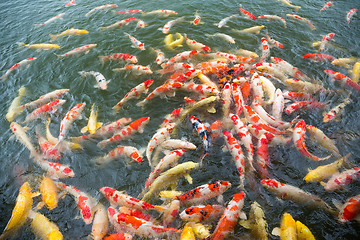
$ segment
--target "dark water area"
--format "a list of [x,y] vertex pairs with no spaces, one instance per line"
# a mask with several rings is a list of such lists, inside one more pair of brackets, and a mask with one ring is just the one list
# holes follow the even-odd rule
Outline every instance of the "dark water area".
[[[82,101],[87,104],[82,114],[83,118],[75,121],[67,136],[72,137],[81,135],[80,131],[86,124],[93,102],[99,107],[98,122],[109,123],[123,117],[129,117],[135,120],[141,117],[152,118],[142,133],[136,133],[133,138],[119,143],[144,150],[166,116],[176,108],[184,107],[184,92],[177,93],[175,97],[155,98],[142,109],[135,105],[139,100],[131,100],[115,115],[111,108],[132,88],[150,78],[155,80],[149,92],[164,83],[167,78],[155,72],[160,68],[155,61],[156,54],[150,48],[161,49],[168,59],[181,52],[190,50],[186,45],[172,51],[165,48],[164,43],[165,34],[158,30],[168,21],[184,16],[185,20],[171,27],[170,33],[186,33],[188,37],[209,46],[213,51],[236,53],[237,49],[246,49],[261,55],[260,40],[267,32],[275,39],[284,44],[284,49],[271,48],[271,56],[280,57],[298,68],[330,90],[339,90],[322,71],[331,69],[349,76],[348,69],[325,62],[313,62],[302,59],[303,54],[318,52],[311,44],[321,40],[323,36],[331,32],[335,33],[335,41],[323,52],[337,58],[360,57],[360,15],[355,15],[349,25],[346,21],[346,12],[353,8],[360,8],[360,1],[335,1],[333,6],[319,13],[326,1],[293,0],[292,5],[302,6],[298,12],[277,0],[231,1],[164,1],[103,1],[76,0],[76,6],[65,7],[66,1],[52,0],[27,1],[23,0],[1,0],[0,5],[0,75],[4,74],[12,65],[30,57],[37,57],[35,61],[28,66],[10,74],[6,81],[0,83],[0,132],[0,162],[0,232],[4,229],[11,216],[21,184],[28,180],[33,187],[33,191],[37,191],[38,181],[44,173],[33,161],[27,148],[11,136],[10,123],[4,118],[12,101],[18,94],[18,88],[26,86],[26,94],[22,100],[22,104],[32,101],[49,92],[59,89],[68,88],[70,92],[63,97],[67,102],[51,117],[50,130],[57,138],[61,121],[68,110]],[[151,170],[146,159],[140,164],[128,164],[121,158],[111,162],[100,168],[90,159],[105,155],[117,145],[112,144],[103,149],[96,146],[97,141],[84,142],[83,149],[63,154],[60,160],[62,164],[69,165],[75,173],[75,177],[60,180],[88,193],[107,207],[109,203],[99,191],[100,187],[109,186],[137,198]],[[306,225],[317,239],[360,239],[360,223],[353,221],[341,225],[336,217],[322,210],[285,200],[281,201],[259,184],[260,178],[256,177],[256,189],[250,188],[249,183],[245,184],[246,199],[243,211],[248,214],[252,202],[257,201],[263,209],[269,226],[269,232],[280,225],[281,217],[285,211]],[[271,176],[281,182],[295,186],[318,196],[334,208],[333,199],[343,203],[350,197],[360,194],[360,184],[359,179],[348,185],[346,189],[328,193],[319,183],[307,183],[302,179],[310,169],[336,161],[333,157],[320,163],[307,159],[298,152],[293,143],[285,146],[269,147]],[[359,94],[350,94],[351,103],[344,108],[344,113],[339,120],[328,123],[322,121],[324,110],[310,109],[283,118],[289,120],[296,116],[321,130],[334,141],[342,156],[351,153],[350,161],[355,166],[360,166],[360,111]],[[239,191],[239,182],[234,162],[229,152],[221,151],[225,145],[223,138],[214,141],[209,155],[200,168],[192,171],[193,185],[181,177],[177,189],[181,191],[187,191],[201,185],[219,180],[232,182],[232,187],[224,193],[224,205]],[[91,231],[91,225],[86,225],[80,218],[76,202],[68,195],[59,201],[58,207],[50,211],[44,207],[39,211],[56,224],[66,239],[86,239]],[[97,57],[118,52],[135,55],[141,65],[148,66],[154,71],[151,75],[135,75],[126,71],[114,72],[113,68],[123,67],[124,63],[112,62],[103,64]],[[187,118],[178,128],[178,137],[194,143],[198,149],[186,151],[180,162],[193,161],[198,163],[203,151],[202,142]],[[164,17],[156,15],[114,15],[111,10],[94,12],[89,18],[84,16],[89,10],[104,4],[118,4],[117,10],[140,9],[145,12],[161,9],[177,10],[178,14]],[[52,42],[60,45],[60,49],[39,51],[25,47],[21,48],[15,43],[22,42],[29,44],[50,43],[49,34],[58,34],[70,28],[85,29],[90,33],[78,36],[63,36]],[[219,29],[215,26],[220,20],[233,14],[239,14],[239,4],[256,16],[265,14],[277,15],[286,19],[287,29],[279,21],[250,20],[241,16],[228,22],[227,26]],[[136,23],[111,30],[101,31],[97,29],[131,16],[141,19],[147,23],[146,28],[136,28]],[[94,71],[102,73],[109,82],[108,89],[104,91],[94,87],[95,81],[92,77],[81,79],[78,71]],[[322,93],[315,96],[319,101],[327,103],[327,111],[337,105],[348,95],[344,93]],[[54,54],[62,54],[80,46],[97,43],[96,47],[87,54],[60,59]],[[18,232],[14,239],[36,239],[28,222]],[[39,151],[35,133],[35,125],[44,126],[42,119],[28,124],[27,134]],[[238,224],[229,239],[249,239],[249,231]],[[313,31],[304,23],[290,19],[286,14],[297,14],[311,21],[317,28]],[[240,34],[234,31],[263,24],[264,28],[259,34]],[[125,31],[145,44],[146,50],[133,49]],[[235,38],[236,44],[227,43],[219,38],[206,36],[217,32],[227,34]],[[211,123],[221,116],[221,105],[216,105],[220,113],[203,115],[197,112],[204,122]],[[327,151],[306,139],[310,151],[318,156],[325,156]],[[63,20],[58,20],[38,28],[33,26],[64,12]],[[195,26],[189,23],[193,19],[197,10],[204,24]],[[29,110],[25,111],[14,120],[21,124]],[[270,240],[280,238],[269,234]],[[175,227],[182,228],[180,220]],[[34,206],[40,199],[34,198]],[[162,203],[155,199],[152,203]]]

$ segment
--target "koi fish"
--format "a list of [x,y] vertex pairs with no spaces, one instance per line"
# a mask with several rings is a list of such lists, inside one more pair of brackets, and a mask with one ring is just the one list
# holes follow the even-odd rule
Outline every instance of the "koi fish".
[[284,81],[285,86],[291,90],[300,92],[304,92],[308,94],[314,94],[320,91],[324,91],[325,90],[323,86],[316,84],[308,82],[289,78]]
[[291,185],[285,184],[282,183],[274,179],[263,179],[260,184],[268,190],[272,192],[278,197],[282,199],[294,201],[293,202],[315,207],[319,207],[324,210],[328,211],[330,213],[335,213],[335,211],[325,202],[317,196],[304,191],[303,190]]
[[297,238],[297,239],[301,240],[306,239],[311,240],[315,240],[315,238],[307,226],[300,222],[301,221],[296,221]]
[[159,65],[160,65],[166,60],[164,52],[160,51],[162,50],[157,49],[153,49],[156,54],[157,54],[155,62]]
[[28,217],[32,220],[31,224],[31,228],[35,234],[35,235],[41,239],[63,239],[63,236],[60,230],[57,225],[42,214],[41,213],[30,210]]
[[331,40],[333,40],[333,38],[335,35],[335,33],[329,33],[323,37],[319,48],[319,51],[323,51],[325,49],[325,45]]
[[273,63],[277,65],[275,66],[278,66],[280,70],[285,71],[283,72],[293,77],[303,81],[310,81],[312,80],[299,69],[296,67],[295,67],[286,61],[280,58],[276,57],[271,57],[272,64]]
[[192,51],[188,51],[182,52],[169,59],[168,62],[165,63],[160,66],[163,68],[165,68],[175,63],[176,62],[178,62],[186,60],[198,54],[199,52],[200,51],[193,50]]
[[92,225],[91,235],[92,239],[96,240],[100,240],[103,239],[108,232],[109,229],[108,224],[109,226],[109,221],[106,209],[101,203],[98,203],[95,207],[95,212]]
[[284,103],[285,103],[283,94],[281,90],[281,89],[277,88],[275,92],[275,95],[272,107],[272,114],[275,119],[279,121],[281,121],[282,117],[282,113],[284,109]]
[[196,146],[190,142],[178,139],[169,139],[165,141],[159,146],[163,149],[184,149],[195,150],[196,148]]
[[240,33],[258,34],[259,34],[261,30],[266,26],[262,25],[259,25],[257,26],[251,27],[240,30],[233,30]]
[[252,58],[254,59],[259,57],[258,54],[257,54],[254,52],[247,50],[243,49],[239,49],[237,50],[238,54],[239,54],[245,57]]
[[280,236],[280,239],[297,239],[297,234],[296,223],[292,216],[289,213],[285,212],[282,216],[280,226],[280,228],[277,228],[273,229],[272,234]]
[[20,103],[21,103],[21,99],[25,96],[26,90],[25,86],[18,89],[18,96],[14,98],[9,107],[6,115],[6,119],[10,122],[14,121],[16,117],[22,113],[23,111],[23,110]]
[[273,126],[281,129],[285,129],[290,127],[292,123],[290,122],[285,122],[277,120],[274,117],[267,113],[265,109],[261,106],[257,100],[255,99],[251,105],[255,112],[257,112],[262,119],[268,123]]
[[139,151],[139,150],[134,147],[128,146],[124,146],[118,145],[115,149],[111,150],[107,155],[100,157],[94,159],[94,160],[98,165],[102,166],[120,157],[125,157],[126,159],[130,159],[140,164],[143,160],[142,154]]
[[213,240],[221,239],[225,239],[229,233],[233,230],[237,223],[240,217],[240,212],[245,204],[244,203],[245,194],[242,190],[241,192],[234,194],[234,195],[231,201],[227,204],[226,208],[217,225],[210,239]]
[[184,40],[184,37],[179,33],[177,33],[175,34],[176,38],[174,41],[173,36],[172,34],[168,34],[164,39],[164,42],[167,49],[172,50],[176,47],[180,47],[184,46],[182,44]]
[[266,38],[269,44],[273,47],[275,46],[282,49],[284,48],[284,45],[278,41],[274,39],[269,35],[266,33]]
[[121,27],[128,25],[129,23],[137,19],[135,18],[126,18],[128,19],[124,19],[116,22],[108,26],[104,27],[99,27],[99,30],[105,31],[105,30],[118,28]]
[[222,215],[224,211],[224,207],[220,205],[209,205],[203,206],[205,205],[198,205],[200,206],[195,206],[187,208],[180,213],[179,215],[182,220],[190,222],[205,222],[212,221],[216,219]]
[[61,100],[56,100],[46,104],[36,109],[32,112],[27,115],[24,122],[27,123],[31,121],[33,121],[39,118],[42,118],[49,115],[49,114],[53,114],[67,101],[65,100],[59,99]]
[[178,200],[172,200],[170,204],[164,213],[163,218],[162,225],[165,227],[170,227],[173,222],[175,221],[179,214],[180,208],[180,201]]
[[17,69],[19,69],[24,66],[27,66],[35,60],[38,58],[32,57],[30,58],[28,58],[21,61],[15,64],[5,72],[5,74],[1,76],[2,82],[4,82],[8,77],[11,73]]
[[97,122],[98,111],[98,107],[95,108],[95,103],[94,103],[91,108],[90,116],[89,117],[87,126],[86,126],[81,129],[81,133],[84,133],[89,132],[90,134],[94,134],[98,128],[99,128],[104,124],[100,122]]
[[47,176],[48,176],[53,179],[65,178],[70,177],[74,177],[75,175],[72,169],[71,170],[68,166],[55,162],[51,162],[44,160],[40,160],[42,161],[36,161],[37,164],[46,172]]
[[113,11],[114,14],[131,14],[142,13],[142,10],[138,9],[134,9],[136,10],[129,10],[117,11]]
[[212,103],[221,99],[220,98],[219,96],[211,96],[196,102],[190,106],[184,109],[179,116],[179,122],[183,122],[188,115],[195,110],[202,107]]
[[198,11],[196,11],[194,15],[194,17],[195,17],[193,21],[189,22],[194,25],[204,24],[205,23],[201,21],[201,18],[199,14],[198,15]]
[[48,93],[41,96],[36,100],[25,104],[21,106],[22,109],[35,108],[45,104],[51,102],[51,101],[61,97],[66,94],[69,90],[70,89],[59,89]]
[[251,234],[254,238],[259,239],[267,240],[268,238],[268,225],[265,219],[265,215],[264,212],[259,204],[256,201],[251,204],[251,208],[249,214],[249,220],[241,220],[239,221],[240,225],[246,228],[251,230]]
[[314,155],[308,151],[305,144],[306,124],[304,120],[300,120],[295,126],[293,132],[293,142],[294,142],[296,147],[301,154],[306,157],[312,160],[317,161],[322,161],[328,159],[331,155],[328,156],[323,158],[320,158]]
[[69,29],[68,29],[58,34],[49,34],[51,38],[52,39],[49,41],[53,41],[63,36],[77,36],[85,34],[86,34],[90,33],[86,30],[84,30],[71,28]]
[[335,60],[335,57],[325,54],[312,53],[308,53],[303,56],[303,59],[315,61],[319,62],[320,61],[326,62],[327,61],[331,62]]
[[193,126],[198,133],[200,137],[202,140],[204,149],[204,153],[201,159],[202,159],[207,155],[209,154],[211,145],[211,133],[206,127],[197,117],[191,115],[190,120]]
[[[311,22],[311,21],[305,18],[298,15],[292,14],[287,14],[285,15],[292,19],[298,21],[305,23],[312,29],[310,30],[315,30],[316,28]],[[280,0],[283,1],[287,1],[285,0]]]
[[131,63],[136,64],[138,61],[136,57],[132,55],[123,53],[114,53],[114,54],[106,56],[99,56],[100,61],[103,62],[117,60],[121,60],[126,62],[127,63]]
[[94,86],[96,88],[100,88],[102,90],[106,90],[108,86],[106,85],[111,81],[109,80],[107,81],[103,75],[101,73],[93,71],[85,72],[87,71],[79,71],[78,73],[80,74],[82,78],[89,76],[91,76],[91,75],[95,77],[96,83]]
[[19,124],[15,122],[11,122],[10,124],[10,128],[13,133],[17,139],[18,140],[24,145],[25,145],[28,150],[30,151],[30,157],[34,157],[36,161],[37,160],[40,159],[40,156],[31,142],[30,138],[27,135],[24,128]]
[[207,46],[201,43],[194,40],[189,39],[186,34],[184,34],[186,43],[189,47],[190,48],[196,50],[200,52],[202,51],[207,52],[211,52],[211,49]]
[[217,37],[222,39],[226,42],[230,43],[231,44],[235,44],[235,39],[232,37],[226,34],[220,33],[216,33],[212,34],[206,34],[206,36],[213,37]]
[[97,46],[97,44],[87,44],[89,45],[85,45],[78,48],[76,48],[62,55],[60,55],[54,54],[60,58],[66,57],[74,55],[81,55],[79,54],[84,53],[86,54],[90,52],[90,50]]
[[148,67],[140,65],[129,64],[122,68],[117,68],[111,69],[116,72],[119,71],[124,71],[122,70],[130,71],[137,75],[146,74],[151,74],[153,73],[151,69]]
[[179,200],[183,203],[190,204],[202,203],[207,200],[218,196],[225,192],[225,191],[231,187],[231,183],[227,181],[219,180],[219,181],[212,183],[199,186],[185,193],[175,197],[174,199]]
[[44,176],[39,186],[40,191],[43,203],[46,205],[49,210],[52,210],[57,207],[59,197],[58,190],[54,182],[51,178]]
[[143,15],[153,15],[155,14],[160,15],[164,15],[162,16],[167,17],[171,15],[175,15],[179,14],[175,11],[171,10],[167,10],[159,9],[160,10],[156,10],[149,12],[142,12]]
[[183,108],[180,108],[173,110],[170,114],[166,115],[164,120],[162,124],[160,126],[161,128],[165,126],[170,123],[175,122],[175,121],[179,116],[180,114],[183,110]]
[[44,158],[49,158],[55,160],[59,160],[61,156],[60,150],[59,152],[58,149],[54,149],[55,144],[53,144],[40,134],[37,128],[36,127],[37,140],[38,138],[39,145],[42,151]]
[[324,187],[325,190],[329,192],[332,191],[343,189],[345,186],[351,183],[360,177],[360,167],[356,167],[342,172],[340,173],[335,174],[329,179],[327,183],[321,182],[320,182]]
[[261,47],[262,53],[260,61],[263,62],[261,61],[266,61],[269,56],[270,56],[270,52],[269,43],[266,38],[261,38]]
[[348,24],[349,24],[352,17],[356,14],[357,10],[358,9],[354,8],[350,10],[349,10],[346,15],[346,20]]
[[166,23],[165,24],[161,30],[164,34],[168,34],[170,30],[170,29],[173,25],[184,21],[184,17],[181,17],[170,21]]
[[329,1],[325,3],[323,7],[323,8],[320,9],[320,12],[334,5],[333,2],[334,1]]
[[118,5],[114,4],[104,4],[106,5],[99,6],[95,8],[94,8],[87,13],[86,12],[85,17],[89,17],[92,13],[98,10],[107,10],[114,7],[118,7]]
[[236,14],[233,14],[235,15],[232,15],[223,19],[217,24],[214,24],[219,28],[221,28],[226,25],[227,22],[232,18],[238,17],[240,15]]
[[350,155],[350,153],[343,157],[332,163],[326,165],[320,166],[312,170],[309,169],[309,171],[307,175],[302,179],[306,181],[307,182],[319,182],[324,179],[328,178],[335,174],[342,165],[344,161],[348,161],[347,160]]
[[94,215],[95,209],[94,200],[86,193],[80,190],[73,186],[64,184],[65,183],[59,182],[57,184],[60,189],[65,191],[74,197],[81,214],[81,216],[85,224],[89,224],[92,222]]
[[35,24],[35,28],[39,28],[40,27],[48,24],[55,21],[55,20],[59,20],[57,19],[63,20],[63,17],[65,13],[61,13],[55,16],[40,24]]
[[244,17],[252,20],[256,20],[256,17],[254,15],[247,11],[243,9],[241,3],[240,5],[240,9],[239,9],[242,14]]
[[360,85],[355,82],[351,79],[345,75],[339,72],[336,72],[332,70],[324,70],[324,73],[328,75],[331,79],[332,82],[337,82],[342,86],[348,87],[348,88],[357,92],[359,92],[360,90]]
[[68,6],[76,5],[75,2],[75,0],[69,0],[69,1],[66,5],[65,3],[65,7],[70,7]]
[[286,20],[283,18],[276,15],[261,15],[256,18],[260,19],[273,20],[281,21],[283,24],[285,29],[286,27]]
[[339,209],[339,213],[338,217],[340,222],[343,223],[345,223],[352,220],[356,220],[359,221],[360,205],[360,195],[356,195],[347,199],[345,203],[342,205],[341,205],[336,202],[334,202]]
[[148,213],[144,211],[138,209],[122,206],[121,206],[118,208],[119,212],[127,214],[135,217],[140,218],[147,221],[155,222],[156,220]]
[[104,236],[104,240],[132,240],[132,238],[133,236],[127,233],[122,232],[118,232],[118,233],[111,234],[105,237]]
[[289,0],[277,0],[284,4],[290,7],[295,9],[296,11],[300,11],[298,10],[302,7],[300,6],[296,6],[290,3],[292,2]]
[[268,147],[269,147],[269,140],[266,134],[262,134],[259,138],[257,146],[256,159],[257,157],[258,167],[258,172],[262,179],[266,179],[270,178],[270,176],[267,169],[270,163]]
[[306,125],[306,129],[309,134],[311,139],[313,139],[320,145],[324,147],[334,155],[334,157],[339,158],[341,158],[341,156],[338,149],[335,145],[333,141],[327,136],[319,129],[315,127],[310,125]]
[[61,47],[57,44],[49,44],[45,43],[37,44],[26,44],[22,42],[17,42],[16,44],[20,47],[25,47],[33,49],[37,49],[38,51],[43,50],[48,50],[57,49]]
[[327,113],[324,115],[323,122],[326,123],[327,123],[333,120],[341,114],[341,111],[343,111],[346,105],[350,103],[350,99],[348,98],[347,98],[343,100],[343,102],[333,108]]
[[125,140],[130,138],[137,132],[138,132],[142,133],[145,126],[149,121],[151,119],[148,117],[143,117],[134,121],[128,125],[129,126],[124,127],[118,131],[110,138],[99,142],[97,145],[101,147],[105,147],[107,144],[112,143],[118,142],[122,140]]
[[135,27],[140,28],[145,28],[147,25],[147,23],[142,20],[138,19],[137,22],[137,26]]
[[145,47],[143,43],[136,39],[136,38],[125,32],[124,34],[129,37],[129,38],[132,43],[132,47],[135,48],[142,50],[142,51],[145,50]]
[[180,240],[195,240],[196,238],[195,239],[195,234],[193,230],[191,225],[193,225],[190,222],[188,223],[186,223],[181,233]]

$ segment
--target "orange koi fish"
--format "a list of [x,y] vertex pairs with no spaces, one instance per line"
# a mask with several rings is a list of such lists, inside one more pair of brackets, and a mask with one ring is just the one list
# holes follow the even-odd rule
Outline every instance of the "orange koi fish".
[[339,206],[339,210],[340,210],[338,217],[340,222],[343,223],[353,220],[357,220],[360,212],[360,195],[356,195],[356,196],[351,197],[348,199],[346,201],[342,206]]
[[187,208],[180,213],[180,218],[185,221],[192,222],[203,222],[212,221],[216,219],[222,215],[224,211],[224,207],[220,205],[209,205],[203,206],[205,205],[198,205],[200,206],[195,206]]
[[247,18],[252,20],[256,20],[256,17],[254,15],[247,11],[243,9],[241,3],[240,5],[240,9],[239,9],[243,16]]

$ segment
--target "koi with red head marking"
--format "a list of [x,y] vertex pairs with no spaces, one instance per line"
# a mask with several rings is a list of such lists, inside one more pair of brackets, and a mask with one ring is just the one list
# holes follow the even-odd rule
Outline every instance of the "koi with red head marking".
[[188,59],[199,53],[198,51],[194,50],[190,51],[188,51],[182,52],[169,59],[168,62],[161,65],[164,69],[173,64],[176,62],[183,61]]
[[206,127],[197,117],[191,115],[190,120],[193,126],[198,133],[200,137],[202,140],[204,148],[204,156],[208,154],[209,154],[211,145],[211,133]]
[[184,34],[185,36],[185,40],[187,45],[192,49],[199,51],[207,52],[211,52],[211,49],[207,46],[201,43],[191,39],[187,38],[187,36],[188,35]]
[[295,78],[297,78],[304,81],[310,81],[312,80],[301,71],[301,70],[282,59],[277,57],[271,57],[271,61],[279,67],[279,69],[283,71],[287,74]]
[[174,110],[171,113],[166,116],[163,122],[160,126],[160,127],[164,127],[165,126],[169,123],[174,122],[179,116],[183,110],[183,108],[178,108]]
[[262,56],[261,57],[260,62],[266,61],[267,59],[270,55],[270,49],[268,40],[265,38],[261,38],[261,42],[262,46],[261,48],[262,52]]
[[286,28],[286,20],[283,18],[276,15],[261,15],[257,17],[259,18],[257,19],[261,19],[262,18],[268,20],[277,20],[282,22],[285,28]]
[[237,85],[239,84],[233,82],[231,85],[231,90],[232,94],[235,104],[236,108],[235,113],[240,116],[243,110],[244,99],[243,98],[240,85]]
[[220,205],[209,205],[203,206],[205,205],[198,205],[200,206],[195,206],[187,208],[183,211],[179,215],[182,220],[190,222],[206,222],[211,221],[216,219],[222,215],[224,211],[224,207]]
[[350,221],[357,218],[359,216],[360,210],[360,195],[356,195],[347,199],[345,203],[341,206],[339,215],[338,216],[340,222],[343,223]]
[[333,1],[329,1],[325,3],[323,7],[323,8],[320,9],[320,12],[332,6],[333,6]]
[[337,58],[334,57],[326,54],[314,53],[309,53],[304,55],[303,54],[303,58],[308,60],[317,61],[326,61],[331,62]]
[[356,167],[333,175],[327,183],[321,183],[324,187],[327,192],[328,190],[328,192],[342,189],[347,185],[351,183],[357,179],[360,178],[360,167]]
[[347,22],[350,23],[351,18],[356,14],[357,10],[358,9],[354,8],[352,9],[347,12],[346,19]]
[[243,16],[247,18],[252,20],[256,20],[256,17],[254,15],[247,11],[242,8],[242,5],[240,5],[240,9],[239,10],[242,14]]
[[125,157],[126,159],[130,159],[135,162],[140,163],[143,161],[143,157],[139,150],[134,147],[128,146],[123,146],[119,145],[114,149],[110,151],[107,155],[94,159],[95,162],[101,165],[103,165],[120,157]]
[[103,62],[109,61],[120,60],[125,61],[127,63],[131,63],[136,64],[138,61],[136,57],[132,55],[124,53],[114,53],[114,54],[106,56],[99,56],[100,61]]
[[174,82],[172,83],[166,83],[158,87],[151,92],[145,99],[140,102],[139,102],[135,105],[142,107],[144,107],[146,103],[147,103],[152,99],[158,96],[159,96],[162,98],[166,95],[175,95],[175,91],[182,87],[184,84],[185,83],[178,82]]
[[348,87],[348,88],[357,92],[360,92],[360,85],[355,82],[350,78],[343,74],[339,72],[336,72],[332,70],[324,70],[324,73],[331,77],[331,79],[333,82],[337,82],[342,86]]
[[40,160],[42,161],[36,161],[37,164],[45,171],[46,171],[48,176],[53,179],[65,178],[70,177],[74,177],[75,175],[73,171],[69,167],[56,162],[51,162],[44,160]]
[[161,29],[164,34],[165,34],[169,33],[170,29],[174,24],[179,23],[183,21],[184,21],[184,17],[182,17],[169,21],[164,25],[162,29]]
[[286,114],[290,115],[292,113],[296,111],[303,110],[310,108],[324,108],[326,105],[327,104],[315,101],[299,101],[288,105],[285,110]]
[[9,69],[7,70],[5,74],[1,76],[2,81],[5,81],[10,74],[16,69],[18,69],[23,66],[29,65],[32,62],[38,58],[32,57],[32,58],[28,58],[21,61],[15,64]]
[[333,108],[327,113],[324,115],[323,122],[327,123],[335,119],[335,117],[340,115],[341,111],[345,108],[346,105],[350,103],[350,99],[348,98],[347,98],[343,100],[343,102]]
[[129,37],[129,38],[132,43],[133,47],[139,49],[143,51],[144,49],[145,51],[145,47],[143,43],[136,39],[136,38],[125,32],[124,34]]
[[335,33],[330,33],[326,35],[325,35],[322,39],[320,46],[319,51],[323,51],[325,49],[325,45],[331,40],[332,40],[335,35]]
[[269,140],[267,139],[267,135],[263,134],[264,135],[261,135],[258,141],[257,149],[256,153],[259,172],[259,173],[262,179],[268,179],[270,176],[268,172],[267,168],[270,162],[269,159],[269,154],[268,150]]

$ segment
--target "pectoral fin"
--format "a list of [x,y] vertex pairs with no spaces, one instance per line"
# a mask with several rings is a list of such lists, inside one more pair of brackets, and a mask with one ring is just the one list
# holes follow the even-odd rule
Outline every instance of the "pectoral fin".
[[89,126],[86,126],[81,129],[81,133],[85,133],[89,130],[88,127]]
[[189,174],[185,174],[184,177],[188,182],[190,184],[194,183],[193,182],[193,179],[192,178]]

